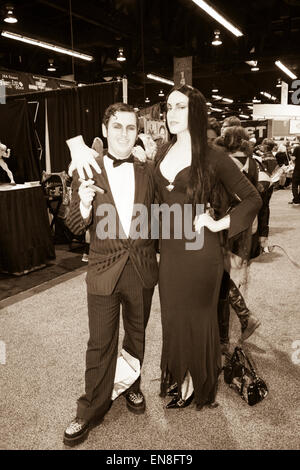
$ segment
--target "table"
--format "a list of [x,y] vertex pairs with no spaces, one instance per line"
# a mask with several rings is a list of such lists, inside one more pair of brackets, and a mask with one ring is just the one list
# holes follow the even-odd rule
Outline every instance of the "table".
[[5,185],[8,187],[0,186],[0,271],[21,275],[41,267],[49,260],[55,258],[55,252],[44,195],[41,186],[36,186],[32,187],[23,185],[9,186]]

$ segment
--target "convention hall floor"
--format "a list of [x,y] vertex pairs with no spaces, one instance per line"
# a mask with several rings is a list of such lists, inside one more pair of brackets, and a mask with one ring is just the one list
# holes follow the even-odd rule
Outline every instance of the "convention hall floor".
[[[251,408],[225,384],[222,375],[219,381],[218,401],[220,406],[213,410],[196,411],[194,404],[183,410],[167,410],[164,406],[168,400],[159,397],[161,334],[159,299],[156,289],[148,328],[142,386],[147,402],[145,415],[134,415],[128,411],[123,396],[116,400],[100,426],[92,430],[87,441],[80,445],[78,449],[266,449],[299,449],[299,399],[300,335],[299,316],[300,294],[300,272],[287,258],[281,250],[276,248],[272,253],[262,255],[251,264],[246,298],[251,309],[261,320],[262,325],[245,344],[257,366],[258,372],[268,384],[270,394],[260,403]],[[64,449],[62,438],[65,427],[74,415],[76,400],[84,388],[85,351],[88,333],[84,266],[80,269],[63,275],[42,285],[0,301],[0,341],[2,354],[0,362],[0,449]],[[291,190],[274,192],[271,203],[270,244],[280,244],[295,261],[300,262],[300,206],[290,206]],[[239,337],[239,326],[236,315],[231,313],[231,339],[233,346]]]

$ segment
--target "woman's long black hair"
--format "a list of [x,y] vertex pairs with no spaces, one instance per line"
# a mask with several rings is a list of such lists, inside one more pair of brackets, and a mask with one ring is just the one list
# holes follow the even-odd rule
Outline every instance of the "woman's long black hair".
[[188,85],[184,85],[179,87],[175,87],[169,92],[168,97],[174,90],[181,92],[189,98],[188,107],[188,127],[190,132],[191,138],[192,162],[191,160],[190,176],[187,188],[187,195],[189,203],[195,204],[204,203],[205,205],[209,202],[212,182],[212,177],[211,170],[208,159],[208,149],[207,136],[208,120],[207,107],[205,98],[199,90]]

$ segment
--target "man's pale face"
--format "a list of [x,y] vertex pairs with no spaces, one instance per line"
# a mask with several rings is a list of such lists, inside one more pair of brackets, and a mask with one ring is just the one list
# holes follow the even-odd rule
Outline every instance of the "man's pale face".
[[110,117],[107,128],[103,124],[102,128],[103,134],[107,139],[108,145],[108,150],[110,154],[117,158],[122,159],[127,158],[131,153],[136,141],[137,135],[137,126],[136,117],[134,113],[125,111],[117,111],[114,115]]

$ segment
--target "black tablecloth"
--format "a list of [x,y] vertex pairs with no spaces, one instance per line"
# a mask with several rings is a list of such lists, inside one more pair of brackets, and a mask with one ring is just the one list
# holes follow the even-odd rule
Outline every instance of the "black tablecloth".
[[41,187],[32,187],[24,189],[18,189],[10,191],[0,191],[0,271],[5,272],[20,274],[38,267],[44,264],[47,260],[55,258],[55,252],[49,222],[45,199]]

